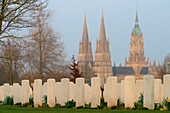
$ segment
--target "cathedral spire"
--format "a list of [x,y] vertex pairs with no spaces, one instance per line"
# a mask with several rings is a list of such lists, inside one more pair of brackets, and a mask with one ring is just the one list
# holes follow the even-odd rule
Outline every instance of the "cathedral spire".
[[84,25],[82,38],[82,42],[87,43],[89,42],[88,35],[87,26],[86,19],[86,15],[85,13],[84,20]]
[[103,11],[102,14],[102,18],[101,23],[100,32],[99,41],[103,41],[101,42],[106,41],[106,36],[105,31],[104,20]]
[[136,16],[135,23],[135,27],[138,27],[139,26],[138,13],[136,9]]

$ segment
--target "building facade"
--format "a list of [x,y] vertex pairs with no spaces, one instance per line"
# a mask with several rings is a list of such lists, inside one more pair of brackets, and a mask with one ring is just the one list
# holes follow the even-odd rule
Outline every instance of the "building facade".
[[95,75],[101,78],[101,85],[105,85],[104,84],[106,81],[108,76],[113,76],[112,67],[110,52],[109,45],[109,40],[106,40],[106,35],[105,30],[104,19],[103,14],[102,12],[102,17],[100,31],[99,39],[97,39],[96,44],[95,60],[94,65],[93,63],[93,68]]
[[161,68],[159,61],[157,66],[155,60],[152,66],[151,62],[149,62],[149,58],[146,59],[145,55],[144,54],[144,47],[143,34],[139,26],[138,13],[136,13],[136,18],[134,27],[131,34],[130,49],[128,60],[126,57],[125,60],[125,65],[115,66],[117,65],[112,66],[111,57],[109,46],[109,41],[106,37],[106,32],[105,30],[104,17],[102,12],[102,16],[100,30],[99,39],[98,37],[96,43],[95,60],[93,60],[92,50],[91,43],[89,40],[88,35],[86,19],[86,15],[84,21],[84,26],[83,31],[82,40],[79,44],[79,53],[78,58],[79,66],[80,70],[84,70],[82,69],[87,66],[93,69],[94,75],[101,78],[101,86],[103,86],[105,82],[106,83],[108,75],[109,76],[116,76],[118,77],[118,81],[121,81],[126,76],[134,76],[138,79],[143,79],[143,76],[150,74],[156,76],[158,76],[158,71],[162,69]]
[[131,34],[130,49],[128,60],[125,57],[125,65],[123,66],[113,66],[113,74],[118,77],[118,80],[121,81],[126,76],[135,76],[137,80],[138,79],[143,79],[143,76],[148,75],[154,75],[156,78],[158,75],[158,71],[162,69],[161,68],[159,61],[157,67],[156,62],[155,60],[152,66],[151,61],[149,64],[149,59],[148,57],[146,61],[146,58],[144,54],[144,49],[143,34],[139,26],[138,14],[136,11],[136,15],[135,24]]
[[92,67],[94,74],[94,76],[97,76],[101,78],[101,86],[104,85],[105,82],[108,76],[113,76],[112,66],[110,53],[109,46],[109,40],[106,40],[106,36],[105,29],[103,13],[102,14],[102,15],[100,31],[99,39],[97,39],[96,44],[95,61],[93,61],[93,58],[91,46],[91,42],[89,42],[88,33],[87,28],[86,17],[85,15],[84,24],[82,40],[79,44],[79,53],[78,57],[79,67],[80,70],[85,70],[83,69],[87,66]]
[[91,42],[89,40],[87,26],[86,20],[86,16],[85,14],[84,23],[83,32],[82,36],[82,40],[79,44],[79,49],[78,60],[80,69],[81,69],[86,66],[93,67],[93,60],[92,49]]

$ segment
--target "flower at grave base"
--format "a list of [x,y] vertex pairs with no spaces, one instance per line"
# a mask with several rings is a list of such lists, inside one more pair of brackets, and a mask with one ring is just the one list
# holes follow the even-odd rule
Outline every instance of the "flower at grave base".
[[170,102],[170,99],[168,99],[168,102]]
[[160,111],[163,111],[162,107],[161,109],[160,107]]

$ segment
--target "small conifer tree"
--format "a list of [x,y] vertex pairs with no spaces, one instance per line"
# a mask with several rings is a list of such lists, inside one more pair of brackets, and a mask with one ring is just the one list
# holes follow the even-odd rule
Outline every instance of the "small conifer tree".
[[71,60],[72,60],[71,64],[69,68],[71,71],[71,73],[69,74],[71,74],[73,78],[70,80],[75,83],[76,79],[76,78],[83,77],[82,74],[83,74],[81,71],[81,74],[78,67],[78,63],[76,63],[76,61],[74,57],[74,55],[73,55]]

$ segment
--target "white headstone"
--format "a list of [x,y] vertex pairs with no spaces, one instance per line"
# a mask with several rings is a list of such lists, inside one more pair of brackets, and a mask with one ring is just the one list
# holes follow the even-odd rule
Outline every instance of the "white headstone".
[[117,86],[117,99],[121,99],[121,83],[118,83]]
[[69,96],[70,100],[69,98],[70,102],[72,100],[74,100],[74,94],[75,86],[74,88],[75,84],[72,82],[70,82],[69,85]]
[[125,86],[124,84],[125,88],[125,108],[129,107],[132,108],[134,107],[134,103],[136,99],[135,100],[136,95],[135,97],[136,94],[135,89],[135,77],[133,76],[126,76],[125,79]]
[[55,79],[48,79],[47,82],[47,93],[48,91],[47,96],[47,102],[50,108],[51,107],[55,107]]
[[85,84],[85,93],[84,91],[85,99],[85,104],[88,104],[86,105],[90,104],[91,100],[91,95],[90,97],[91,93],[91,87],[87,84]]
[[33,92],[31,86],[30,89],[30,97],[33,98]]
[[44,83],[42,87],[42,94],[43,96],[47,96],[47,82],[44,82]]
[[161,86],[161,103],[163,100],[163,88],[164,88],[162,83]]
[[40,79],[36,79],[35,78],[33,87],[34,93],[34,97],[33,95],[34,103],[34,107],[37,107],[42,106],[42,80]]
[[84,78],[77,78],[76,81],[76,107],[85,106],[84,97],[85,99],[84,93],[84,89],[85,91],[84,86]]
[[13,95],[13,86],[11,85],[9,85],[10,92],[9,96],[12,97]]
[[163,76],[163,79],[164,83],[163,81],[164,86],[163,91],[163,97],[166,98],[170,99],[170,74],[167,74]]
[[18,83],[14,83],[13,86],[12,90],[13,94],[12,93],[13,98],[14,106],[15,104],[20,102],[20,88],[21,90],[20,86],[21,87]]
[[107,97],[108,101],[107,104],[108,107],[117,106],[117,77],[115,77],[111,76],[107,78]]
[[161,79],[155,79],[154,82],[154,102],[159,103],[161,103],[162,102],[161,97],[161,91],[162,85],[161,87],[162,83]]
[[103,92],[104,97],[104,101],[107,102],[107,84],[104,84],[104,94]]
[[61,92],[61,82],[56,82],[55,85],[55,96],[58,104],[60,104],[61,100],[61,94],[60,96]]
[[125,103],[125,80],[122,80],[121,83],[121,102],[124,103]]
[[3,91],[4,92],[3,97],[4,95],[3,99],[5,100],[7,96],[10,96],[10,88],[8,83],[6,83],[2,86],[4,86]]
[[0,86],[0,101],[4,101],[4,86]]
[[100,78],[98,77],[95,77],[91,78],[91,108],[97,108],[98,105],[100,105]]
[[60,101],[62,107],[63,106],[64,106],[67,101],[68,103],[69,99],[69,79],[68,78],[65,78],[61,79],[61,103]]
[[144,81],[142,80],[136,80],[136,101],[138,101],[140,96],[141,96],[142,93],[143,95],[144,89],[143,91],[144,85]]
[[21,88],[21,99],[20,97],[21,101],[22,104],[29,103],[30,93],[30,91],[29,80],[22,80],[21,83],[22,87]]
[[144,77],[144,107],[146,107],[151,110],[155,109],[154,108],[154,76],[152,75],[147,75],[145,76]]

